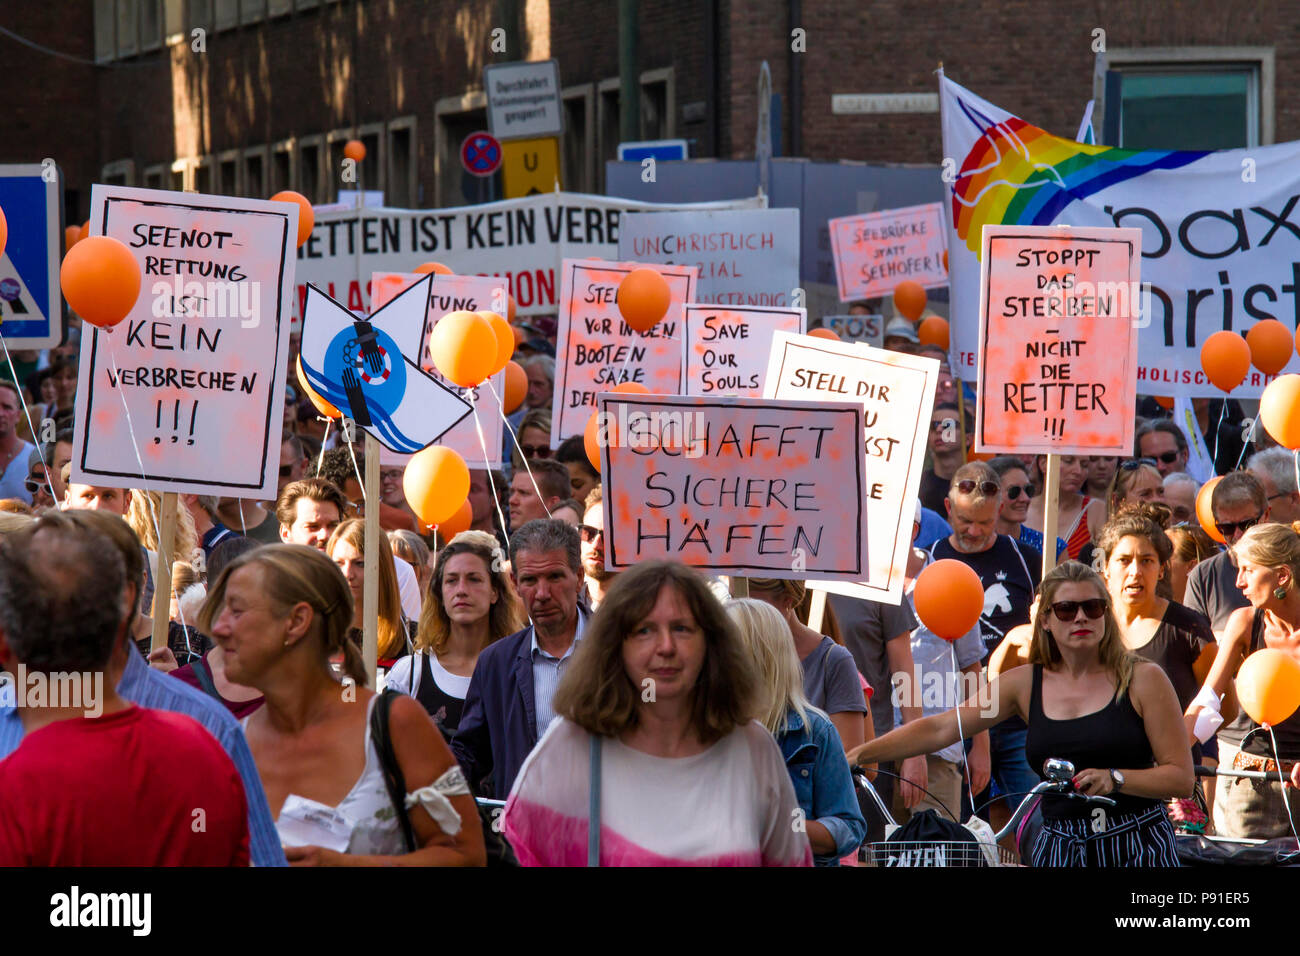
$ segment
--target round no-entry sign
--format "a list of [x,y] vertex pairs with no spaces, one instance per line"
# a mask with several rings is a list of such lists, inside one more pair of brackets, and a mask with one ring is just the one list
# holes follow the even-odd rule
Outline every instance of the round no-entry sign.
[[473,175],[485,177],[493,175],[500,167],[502,160],[502,149],[498,140],[487,132],[477,132],[469,135],[463,142],[461,149],[461,160],[466,171]]

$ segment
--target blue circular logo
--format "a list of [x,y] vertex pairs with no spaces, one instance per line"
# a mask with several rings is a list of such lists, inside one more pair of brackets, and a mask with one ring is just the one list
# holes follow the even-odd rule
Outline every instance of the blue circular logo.
[[346,385],[350,379],[359,384],[368,403],[391,415],[400,404],[405,391],[407,373],[400,349],[392,338],[381,329],[374,327],[376,335],[375,350],[369,354],[364,351],[353,328],[349,327],[340,331],[330,343],[326,351],[323,374],[329,381]]

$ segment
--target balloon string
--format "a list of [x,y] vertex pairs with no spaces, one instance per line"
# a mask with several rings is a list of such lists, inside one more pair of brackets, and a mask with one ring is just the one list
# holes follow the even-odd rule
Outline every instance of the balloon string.
[[[41,442],[33,423],[29,407],[23,396],[22,391],[4,336],[0,333],[0,345],[3,349],[10,373],[28,424],[29,432],[37,443],[38,450]],[[56,510],[62,510],[62,504],[55,493],[51,475],[52,461],[45,462],[43,453],[41,457],[47,484]],[[50,442],[52,447],[55,442]]]
[[[501,527],[504,531],[507,525],[505,519],[492,475],[492,469],[489,456],[486,447],[485,436],[477,412],[476,403],[473,396],[473,390],[469,388],[471,408],[481,448],[484,455],[485,468]],[[471,523],[474,518],[471,512]]]
[[1221,412],[1219,420],[1215,427],[1215,441],[1213,463],[1214,470],[1217,475],[1218,468],[1218,455],[1222,424],[1226,420],[1227,412],[1227,399],[1226,395],[1222,401]]
[[368,504],[366,497],[365,481],[360,472],[352,442],[345,440],[344,444],[347,446],[352,464],[361,490],[364,505]]
[[1300,836],[1297,832],[1296,826],[1291,809],[1290,801],[1287,791],[1287,782],[1282,770],[1282,762],[1273,727],[1270,723],[1267,727],[1272,745],[1275,762],[1281,785],[1283,802],[1287,812],[1288,819],[1293,836],[1297,841],[1298,850],[1300,850]]
[[323,458],[326,448],[333,419],[325,418],[326,424],[325,432],[322,439],[320,452],[318,456],[317,470],[316,474],[319,476],[323,467]]
[[[974,804],[975,792],[969,766],[969,758],[963,743],[962,750],[962,761],[967,781],[968,797],[970,801],[972,817],[975,815],[976,809]],[[965,738],[960,713],[960,699],[954,705],[959,732],[959,742],[964,742]],[[955,676],[961,673],[958,663],[955,648],[955,641],[951,641],[949,645],[952,660],[953,674]],[[959,681],[957,686],[961,687]]]
[[548,517],[553,517],[537,484],[530,467],[527,458],[519,445],[518,439],[513,429],[505,415],[502,402],[489,378],[488,382],[494,396],[502,405],[502,418],[506,428],[519,454],[534,489],[540,502]]
[[1254,440],[1255,432],[1259,422],[1259,417],[1258,415],[1252,420],[1250,428],[1243,443],[1243,448],[1236,463],[1234,470],[1239,470],[1243,461],[1247,451]]

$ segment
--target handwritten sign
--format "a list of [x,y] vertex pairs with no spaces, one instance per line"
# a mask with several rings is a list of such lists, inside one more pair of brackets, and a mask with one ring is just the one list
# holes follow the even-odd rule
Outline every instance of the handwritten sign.
[[678,212],[633,212],[624,216],[619,231],[619,258],[641,262],[687,264],[699,269],[698,303],[771,306],[792,306],[793,290],[802,285],[799,276],[800,234],[799,209],[785,208]]
[[758,398],[763,396],[763,381],[774,332],[780,331],[801,334],[806,330],[806,310],[802,308],[726,307],[688,303],[684,308],[685,348],[685,395],[733,395]]
[[941,203],[932,203],[867,214],[830,219],[828,225],[836,267],[840,300],[846,301],[882,296],[892,291],[902,280],[913,280],[928,288],[947,284],[948,278],[943,262],[945,235]]
[[475,411],[437,439],[438,443],[456,451],[473,467],[500,468],[504,440],[501,398],[504,393],[504,372],[490,377],[491,387],[486,384],[463,390],[440,375],[433,363],[429,348],[430,333],[438,320],[452,311],[493,311],[506,314],[508,301],[504,281],[494,277],[435,274],[430,281],[427,307],[422,325],[400,330],[386,324],[379,310],[404,289],[425,278],[423,274],[375,272],[371,281],[372,308],[376,310],[375,321],[401,343],[404,351],[421,356],[420,366],[447,388],[459,392]]
[[115,237],[128,246],[142,268],[141,295],[126,319],[112,329],[87,329],[82,336],[71,478],[78,483],[273,500],[276,493],[286,377],[289,320],[294,279],[297,208],[290,204],[95,184],[91,198],[91,234]]
[[822,326],[836,333],[842,340],[880,347],[883,341],[884,317],[878,314],[850,314],[846,315],[825,315],[822,320]]
[[622,571],[646,559],[672,559],[715,572],[799,579],[814,576],[859,581],[868,565],[861,405],[611,393],[599,397],[598,441],[601,446],[607,569]]
[[1141,231],[1133,228],[1090,228],[986,226],[983,233],[976,434],[976,449],[992,452],[1129,455],[1133,447]]
[[[557,366],[553,392],[552,447],[572,435],[582,433],[595,406],[596,395],[614,385],[636,381],[656,393],[680,394],[683,387],[682,322],[684,304],[695,299],[698,270],[692,266],[664,266],[630,262],[564,259],[561,266],[561,295],[557,334]],[[622,319],[616,303],[617,287],[630,270],[641,267],[654,268],[662,274],[670,287],[671,302],[666,316],[646,333],[634,331]]]
[[866,576],[854,583],[818,583],[819,588],[890,604],[901,603],[915,507],[924,460],[934,393],[940,365],[937,360],[843,342],[779,333],[775,334],[766,376],[765,397],[773,400],[860,401],[863,411],[867,527],[871,559]]

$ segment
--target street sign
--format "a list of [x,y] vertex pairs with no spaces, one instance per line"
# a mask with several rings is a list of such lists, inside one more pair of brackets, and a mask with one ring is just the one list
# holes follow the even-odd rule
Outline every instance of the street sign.
[[502,150],[500,142],[488,132],[476,132],[466,137],[462,144],[460,153],[462,165],[469,174],[476,176],[485,177],[493,175],[500,168],[502,161]]
[[656,162],[688,159],[688,148],[686,139],[670,139],[666,140],[619,143],[617,150],[617,160],[639,162],[652,157]]
[[558,61],[553,59],[539,62],[523,62],[489,65],[484,68],[484,84],[488,98],[487,113],[490,132],[500,141],[560,136],[564,129]]
[[509,141],[503,144],[504,191],[506,200],[554,191],[559,181],[559,141],[554,138],[538,139]]
[[59,274],[63,236],[61,208],[61,179],[56,166],[36,164],[0,165],[0,205],[8,222],[8,240],[0,259],[0,333],[9,349],[44,349],[58,345],[62,339],[64,326]]

